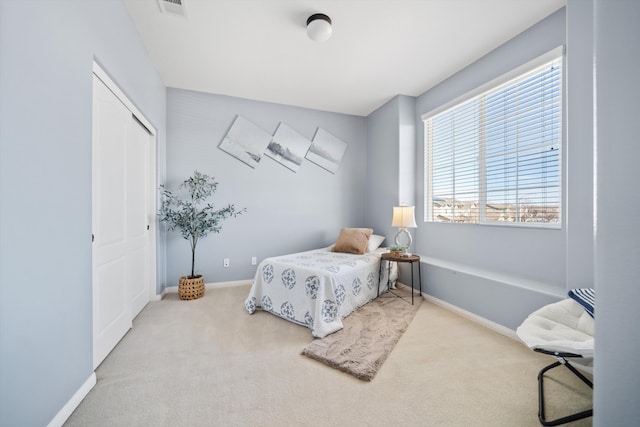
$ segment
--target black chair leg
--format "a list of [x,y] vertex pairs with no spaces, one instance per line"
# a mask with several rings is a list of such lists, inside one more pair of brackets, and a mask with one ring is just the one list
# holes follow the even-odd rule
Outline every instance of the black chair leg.
[[553,420],[546,420],[544,404],[543,377],[546,372],[561,365],[565,366],[586,384],[591,388],[593,388],[593,383],[589,380],[565,359],[559,357],[559,360],[547,366],[540,371],[538,375],[539,403],[539,409],[538,416],[540,421],[543,426],[555,426],[593,416],[593,409],[583,411]]

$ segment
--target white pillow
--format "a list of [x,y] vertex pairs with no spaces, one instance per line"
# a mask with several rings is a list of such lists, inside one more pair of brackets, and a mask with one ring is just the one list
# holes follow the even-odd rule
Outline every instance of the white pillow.
[[372,234],[369,239],[367,248],[367,252],[372,252],[376,250],[382,243],[385,239],[385,236],[378,235]]

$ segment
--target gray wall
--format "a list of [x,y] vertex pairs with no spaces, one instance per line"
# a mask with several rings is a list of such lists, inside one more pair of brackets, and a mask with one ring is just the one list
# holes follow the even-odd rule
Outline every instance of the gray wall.
[[412,165],[415,154],[415,124],[414,120],[415,112],[415,98],[402,95],[398,95],[380,107],[367,117],[367,141],[369,149],[367,159],[367,208],[366,213],[368,226],[372,227],[377,233],[388,237],[382,245],[387,246],[392,245],[397,229],[391,226],[392,216],[392,208],[402,202],[412,204],[415,199],[415,169]]
[[592,287],[594,282],[593,258],[594,254],[593,217],[593,179],[594,143],[593,118],[594,114],[593,85],[593,0],[569,0],[567,7],[567,43],[565,84],[567,100],[566,105],[566,139],[565,156],[568,160],[568,168],[566,176],[566,187],[569,191],[566,195],[565,215],[566,243],[566,289],[581,287]]
[[417,164],[415,161],[417,152],[415,143],[416,135],[416,124],[415,120],[416,108],[416,98],[402,95],[398,95],[398,99],[399,115],[398,113],[399,133],[398,149],[399,151],[399,169],[398,174],[399,178],[398,199],[399,204],[407,206],[414,206],[416,202],[416,170]]
[[160,132],[160,145],[164,144],[165,112],[165,90],[121,2],[110,0],[75,1],[55,1],[1,0],[0,5],[0,354],[0,426],[42,426],[48,424],[92,373],[91,222],[91,152],[92,62],[95,57]]
[[637,81],[640,67],[640,2],[629,0],[595,0],[596,111],[597,171],[596,201],[597,210],[595,255],[596,317],[595,330],[596,340],[595,357],[594,426],[626,426],[637,425],[640,419],[640,377],[635,362],[640,351],[640,342],[638,333],[640,290],[639,282],[640,272],[640,229],[636,213],[640,207],[640,196],[638,192],[640,149],[638,142],[638,121],[640,109],[640,86]]
[[[196,256],[196,270],[205,277],[206,282],[253,279],[256,267],[250,264],[251,257],[256,256],[259,262],[266,257],[327,246],[335,242],[341,228],[366,226],[365,217],[366,193],[362,190],[366,185],[367,163],[366,120],[362,117],[306,109],[225,96],[174,89],[167,89],[167,185],[171,187],[182,181],[196,169],[215,177],[219,184],[214,200],[219,208],[231,202],[238,208],[247,207],[247,213],[225,222],[221,233],[207,236],[198,245]],[[307,160],[294,172],[265,155],[255,169],[250,167],[217,147],[235,119],[240,114],[270,134],[274,133],[279,123],[284,123],[308,139],[312,139],[318,126],[347,143],[348,147],[336,175]],[[190,249],[188,243],[176,233],[170,231],[167,235],[167,286],[176,286],[180,275],[188,273],[190,268]],[[230,258],[230,267],[223,268],[223,258]]]
[[[394,245],[394,239],[398,229],[391,226],[393,207],[400,204],[413,205],[415,201],[415,157],[416,153],[415,136],[415,98],[403,95],[398,95],[377,109],[367,117],[367,142],[368,146],[367,167],[367,191],[366,210],[367,226],[374,229],[376,233],[387,236],[382,246]],[[400,264],[400,282],[410,283],[410,264]],[[415,250],[415,242],[409,250]],[[409,231],[415,236],[414,230]]]
[[[415,143],[418,148],[417,167],[419,227],[417,231],[417,252],[425,257],[424,281],[429,294],[513,329],[534,309],[566,295],[567,283],[567,224],[576,224],[575,240],[572,265],[589,265],[592,261],[592,240],[588,234],[591,208],[591,198],[571,198],[570,209],[565,209],[562,229],[537,229],[480,225],[429,223],[421,222],[424,214],[423,179],[423,126],[420,116],[436,108],[558,46],[565,43],[566,12],[563,8],[417,98],[416,109],[417,134]],[[568,126],[564,155],[564,175],[568,186],[564,198],[576,188],[584,186],[583,179],[591,183],[590,143],[573,137],[572,129],[590,124],[588,105],[575,113]],[[567,67],[567,81],[586,71],[587,75],[583,81],[588,87],[590,67],[579,64]],[[573,282],[583,286],[591,284],[588,271],[584,276],[576,274]],[[570,100],[566,108],[572,111],[577,104]],[[472,303],[466,295],[473,293],[477,298]],[[567,46],[568,60],[571,53],[571,46]],[[579,179],[570,174],[580,172]],[[465,272],[462,276],[454,276],[459,272]],[[575,84],[574,89],[582,86]],[[585,121],[578,124],[578,119]]]

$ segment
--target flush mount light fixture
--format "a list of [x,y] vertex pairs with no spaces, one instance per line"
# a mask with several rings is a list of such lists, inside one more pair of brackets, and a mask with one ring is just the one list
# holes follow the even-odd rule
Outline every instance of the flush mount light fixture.
[[318,13],[310,16],[307,20],[307,34],[310,39],[314,41],[321,42],[328,40],[332,34],[332,21],[328,16],[324,14]]

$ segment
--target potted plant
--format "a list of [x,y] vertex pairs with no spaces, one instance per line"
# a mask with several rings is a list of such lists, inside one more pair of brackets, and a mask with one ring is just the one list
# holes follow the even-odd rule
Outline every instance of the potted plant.
[[408,246],[404,245],[394,245],[389,248],[389,249],[392,255],[395,256],[403,256],[406,252],[408,250]]
[[207,236],[211,232],[217,233],[221,231],[223,220],[232,217],[236,217],[246,211],[246,209],[237,210],[232,203],[221,209],[216,209],[210,199],[217,189],[218,184],[213,177],[194,171],[193,175],[181,183],[174,192],[168,189],[163,185],[160,186],[162,197],[161,208],[159,214],[159,219],[167,224],[169,230],[178,230],[181,236],[189,241],[192,253],[191,262],[191,274],[180,278],[178,289],[180,299],[196,299],[204,296],[204,277],[195,274],[195,253],[198,240]]

